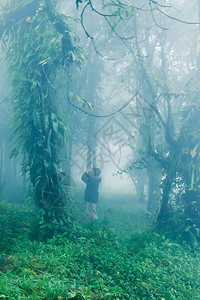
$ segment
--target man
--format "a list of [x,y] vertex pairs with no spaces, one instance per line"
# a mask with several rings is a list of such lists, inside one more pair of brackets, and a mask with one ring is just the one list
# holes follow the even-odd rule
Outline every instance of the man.
[[99,168],[92,168],[87,171],[82,175],[81,179],[86,183],[86,187],[84,195],[84,199],[86,202],[86,220],[89,224],[90,223],[93,221],[98,219],[96,209],[96,203],[98,202],[98,198],[99,194],[98,189],[101,181],[101,177],[100,176],[101,172]]

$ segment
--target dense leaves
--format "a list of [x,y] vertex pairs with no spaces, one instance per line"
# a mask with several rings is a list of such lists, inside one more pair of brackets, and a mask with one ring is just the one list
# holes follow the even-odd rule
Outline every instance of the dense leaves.
[[[199,299],[199,273],[200,257],[198,251],[189,249],[169,240],[164,236],[149,232],[133,233],[129,230],[128,235],[115,234],[110,230],[108,225],[102,224],[89,229],[79,225],[70,235],[57,232],[54,236],[45,243],[34,237],[35,228],[30,226],[28,233],[26,222],[31,223],[30,215],[24,219],[24,224],[20,225],[22,211],[13,207],[8,207],[4,204],[1,208],[1,217],[4,212],[10,223],[5,226],[14,242],[12,249],[8,247],[10,241],[5,239],[1,245],[0,270],[1,274],[0,289],[2,299],[80,299]],[[6,220],[5,216],[1,226]],[[22,229],[25,230],[22,236]],[[35,218],[35,223],[39,222]],[[30,242],[30,233],[32,237]]]
[[[45,220],[51,221],[55,218],[58,221],[65,221],[64,206],[67,204],[63,202],[64,192],[61,182],[59,154],[61,147],[65,140],[67,130],[58,110],[58,106],[56,100],[56,89],[53,83],[58,69],[67,67],[69,63],[73,61],[74,54],[71,39],[72,34],[68,31],[68,27],[65,20],[53,11],[50,2],[38,1],[32,6],[32,14],[26,16],[28,4],[23,6],[19,4],[12,14],[18,15],[18,9],[21,13],[11,28],[8,27],[3,38],[6,55],[12,88],[12,99],[14,115],[14,119],[12,129],[12,139],[16,146],[13,149],[11,156],[16,156],[21,153],[23,157],[22,166],[23,172],[29,174],[31,183],[33,184],[34,196],[37,206],[43,210]],[[5,19],[9,21],[9,15],[5,15]],[[34,9],[37,3],[37,10]]]

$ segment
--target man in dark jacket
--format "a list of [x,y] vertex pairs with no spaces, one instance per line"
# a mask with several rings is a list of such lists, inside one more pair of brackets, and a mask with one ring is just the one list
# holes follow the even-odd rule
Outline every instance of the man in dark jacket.
[[99,168],[92,168],[94,169],[90,169],[82,175],[81,179],[86,183],[86,187],[84,195],[84,199],[86,202],[86,219],[88,223],[89,223],[94,220],[96,220],[98,219],[96,211],[96,205],[98,201],[99,192],[98,191],[99,186],[101,181],[101,177],[100,176],[101,172]]

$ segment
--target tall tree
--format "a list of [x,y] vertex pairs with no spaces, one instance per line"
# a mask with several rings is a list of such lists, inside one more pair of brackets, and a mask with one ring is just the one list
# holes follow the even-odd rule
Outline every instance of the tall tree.
[[1,29],[3,48],[6,53],[6,58],[8,65],[8,69],[12,86],[12,100],[14,116],[14,125],[12,131],[12,137],[16,145],[12,152],[13,157],[23,152],[24,156],[22,163],[23,172],[29,174],[34,192],[34,198],[37,205],[43,212],[44,220],[51,221],[55,219],[58,221],[65,221],[67,214],[64,208],[66,204],[64,197],[63,188],[60,183],[59,162],[59,152],[65,138],[65,134],[66,130],[56,104],[56,92],[53,84],[56,72],[59,68],[63,67],[67,68],[73,59],[72,56],[73,49],[70,32],[65,18],[64,20],[55,10],[56,1],[37,1],[11,2],[11,9],[8,14],[4,14]]

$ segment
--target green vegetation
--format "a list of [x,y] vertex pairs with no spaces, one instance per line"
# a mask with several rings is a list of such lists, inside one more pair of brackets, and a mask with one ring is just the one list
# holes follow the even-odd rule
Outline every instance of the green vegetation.
[[[44,240],[44,236],[38,234],[39,218],[35,214],[15,206],[10,206],[4,203],[0,208],[1,247],[0,266],[0,299],[161,299],[199,299],[200,289],[199,281],[200,273],[200,254],[193,247],[192,251],[188,246],[180,245],[152,231],[135,232],[132,223],[126,235],[120,227],[116,234],[105,220],[89,228],[85,225],[74,224],[73,230],[67,232],[61,228],[57,228],[53,238]],[[127,213],[121,209],[122,214]],[[111,222],[113,221],[111,213]]]
[[[1,116],[0,133],[0,299],[41,299],[45,300],[84,299],[157,299],[161,300],[180,299],[200,300],[200,255],[199,251],[200,239],[200,120],[199,82],[200,66],[200,53],[198,45],[200,38],[200,4],[181,1],[175,6],[165,5],[160,1],[147,1],[143,7],[134,6],[138,1],[100,1],[102,6],[90,0],[2,0],[0,6],[0,33],[1,59],[6,65],[2,77],[7,74],[10,85],[2,84],[0,100],[3,104]],[[93,167],[99,167],[102,171],[101,198],[98,204],[99,222],[85,225],[83,191],[78,179],[85,170]],[[131,191],[119,184],[110,176],[123,175],[129,176]],[[26,190],[32,207],[2,202],[2,198],[11,201],[21,203]],[[24,176],[19,186],[17,178],[19,174]],[[12,152],[8,143],[8,135],[12,143]],[[190,13],[195,22],[188,21]],[[112,165],[118,169],[113,175]],[[75,4],[79,10],[74,12]],[[8,126],[10,117],[13,122]]]
[[[60,183],[60,163],[59,152],[65,140],[68,130],[58,108],[56,101],[56,89],[51,82],[55,82],[56,72],[62,68],[67,68],[72,61],[76,60],[75,53],[80,53],[77,47],[75,52],[72,43],[75,38],[69,29],[67,23],[68,19],[63,20],[63,17],[53,11],[50,3],[37,2],[37,10],[32,11],[33,15],[29,15],[29,3],[23,6],[19,1],[17,7],[23,12],[22,16],[18,18],[17,9],[10,12],[15,19],[15,23],[10,31],[8,24],[3,36],[0,35],[5,53],[8,67],[9,78],[12,86],[11,100],[13,108],[14,115],[11,138],[14,148],[11,153],[11,157],[17,157],[20,153],[22,157],[21,165],[23,174],[28,174],[33,187],[33,192],[36,203],[39,208],[43,210],[43,218],[49,221],[54,219],[63,221],[67,218],[69,213],[64,211],[63,197],[64,193]],[[5,13],[4,20],[5,24],[12,17]]]

